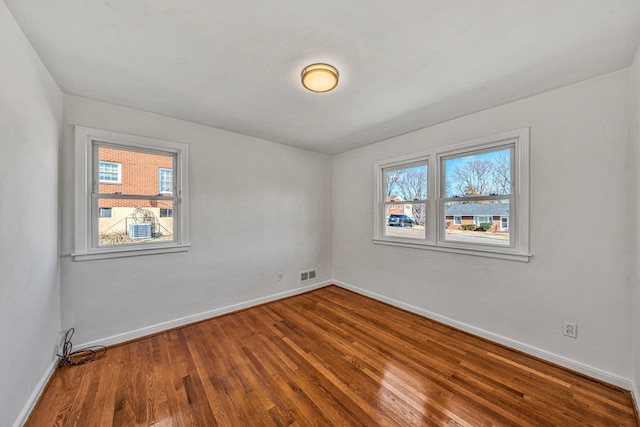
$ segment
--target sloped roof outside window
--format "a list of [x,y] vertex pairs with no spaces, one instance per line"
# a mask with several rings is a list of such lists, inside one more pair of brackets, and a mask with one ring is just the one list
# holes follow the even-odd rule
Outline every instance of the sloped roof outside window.
[[446,216],[509,216],[509,204],[503,203],[481,203],[483,204],[475,203],[476,204],[471,203],[465,204],[459,203],[446,208]]

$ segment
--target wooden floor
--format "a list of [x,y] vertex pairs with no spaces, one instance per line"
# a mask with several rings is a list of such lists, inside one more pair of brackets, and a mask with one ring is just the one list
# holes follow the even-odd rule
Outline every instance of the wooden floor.
[[603,426],[638,426],[630,393],[602,383],[345,290],[333,286],[235,313],[110,348],[105,358],[85,365],[58,369],[30,417],[27,426],[257,426],[265,425],[330,426],[381,426],[441,425]]

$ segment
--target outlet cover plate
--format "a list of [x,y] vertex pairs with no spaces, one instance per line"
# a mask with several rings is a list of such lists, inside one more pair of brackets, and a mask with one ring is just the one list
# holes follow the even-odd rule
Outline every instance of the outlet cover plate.
[[577,324],[572,322],[566,321],[564,321],[563,326],[563,334],[566,336],[573,338],[577,338]]

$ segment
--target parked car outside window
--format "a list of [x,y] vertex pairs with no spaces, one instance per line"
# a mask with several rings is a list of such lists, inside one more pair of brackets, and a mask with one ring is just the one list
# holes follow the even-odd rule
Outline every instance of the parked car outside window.
[[389,216],[388,223],[389,226],[399,226],[403,227],[408,226],[412,227],[415,223],[415,221],[406,215],[400,214],[393,214]]

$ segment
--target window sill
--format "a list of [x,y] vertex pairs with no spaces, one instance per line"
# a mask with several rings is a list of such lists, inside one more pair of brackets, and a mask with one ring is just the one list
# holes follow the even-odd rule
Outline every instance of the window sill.
[[156,247],[132,248],[102,249],[91,252],[72,254],[74,261],[82,261],[119,258],[127,257],[153,255],[160,254],[182,252],[186,252],[190,250],[190,245],[172,245],[174,246]]
[[528,253],[502,250],[499,248],[481,247],[475,248],[464,247],[448,244],[438,244],[423,242],[416,242],[394,239],[394,240],[379,238],[374,238],[372,243],[383,245],[402,247],[443,252],[460,254],[506,260],[522,262],[528,262],[533,255]]

